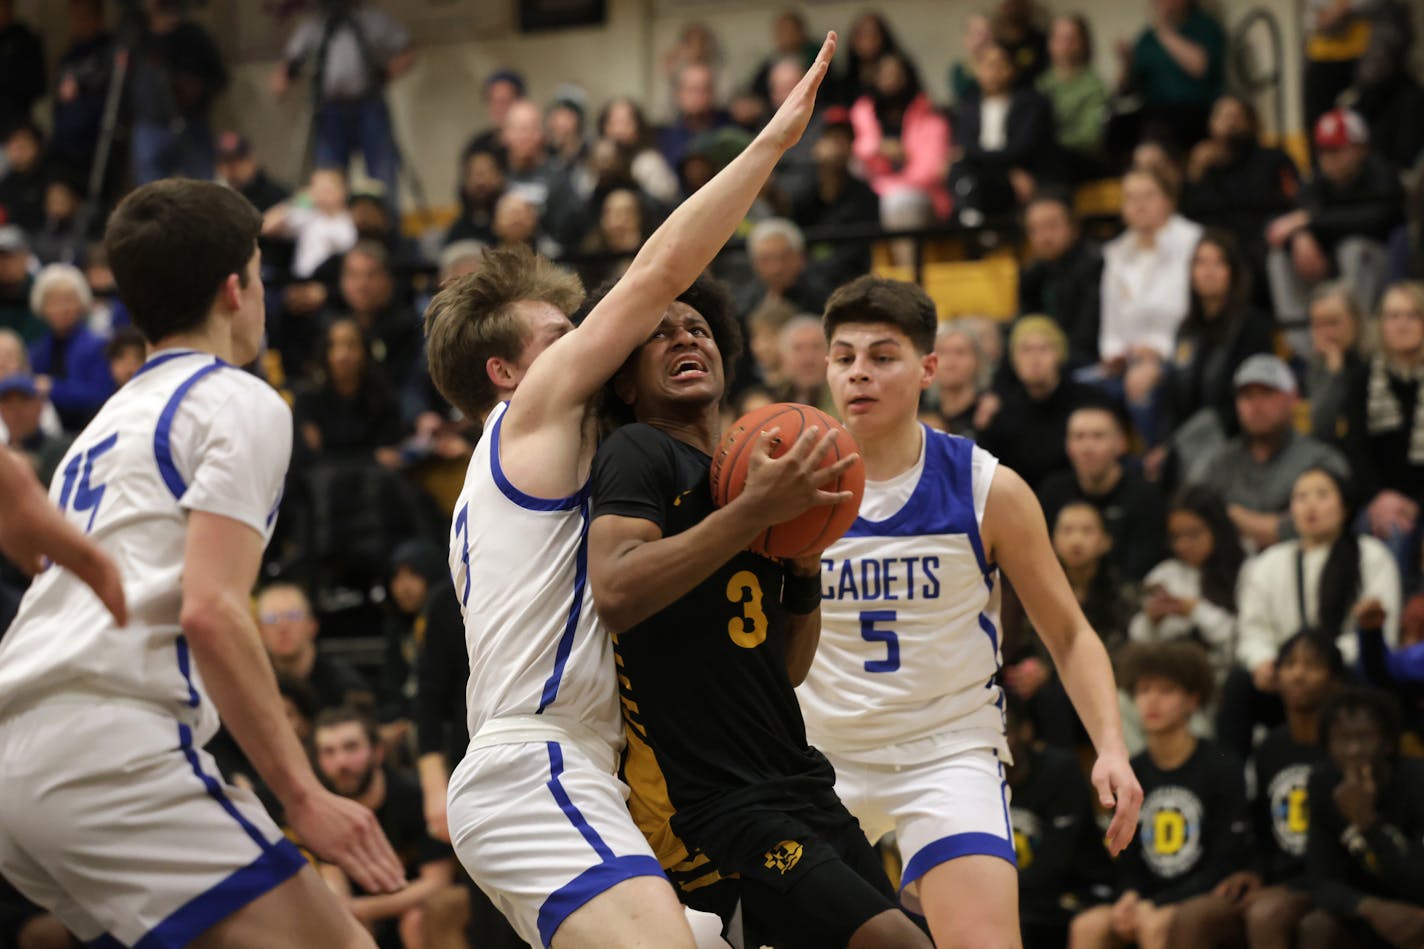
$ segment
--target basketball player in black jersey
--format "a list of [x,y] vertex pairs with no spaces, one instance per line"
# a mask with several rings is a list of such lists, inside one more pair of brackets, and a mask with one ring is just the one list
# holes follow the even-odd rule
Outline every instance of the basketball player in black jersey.
[[809,668],[819,636],[820,572],[818,555],[786,563],[745,549],[767,524],[787,519],[812,504],[835,504],[844,497],[819,489],[850,465],[850,458],[814,475],[831,442],[808,429],[782,459],[768,459],[769,435],[763,434],[742,495],[716,510],[709,486],[710,457],[719,442],[725,365],[734,362],[742,347],[726,290],[704,277],[669,309],[658,329],[609,384],[606,414],[622,425],[602,444],[594,463],[588,573],[600,616],[614,637],[628,744],[625,772],[633,814],[689,905],[728,917],[739,898],[748,935],[784,947],[929,947],[929,942],[900,910],[878,857],[834,793],[834,770],[808,743],[794,688]]

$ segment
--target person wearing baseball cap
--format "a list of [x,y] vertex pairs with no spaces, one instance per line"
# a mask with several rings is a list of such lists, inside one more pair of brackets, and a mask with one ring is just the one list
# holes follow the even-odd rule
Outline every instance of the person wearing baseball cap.
[[228,130],[218,135],[216,151],[217,173],[219,180],[248,198],[259,211],[264,212],[286,200],[290,195],[290,189],[270,178],[254,157],[250,141],[238,131]]
[[1309,435],[1298,434],[1294,425],[1298,396],[1297,381],[1287,364],[1277,356],[1259,353],[1243,361],[1233,377],[1240,432],[1214,452],[1201,457],[1188,473],[1187,482],[1214,488],[1227,503],[1229,515],[1249,546],[1257,551],[1295,534],[1288,510],[1292,488],[1297,477],[1308,468],[1323,467],[1348,480],[1351,471],[1344,457],[1335,449]]
[[[1282,323],[1305,320],[1310,289],[1335,276],[1354,288],[1362,310],[1372,310],[1383,289],[1387,264],[1386,244],[1392,231],[1403,222],[1404,194],[1397,171],[1371,149],[1367,124],[1357,112],[1336,108],[1325,113],[1316,121],[1312,137],[1320,169],[1301,189],[1296,210],[1275,219],[1267,226],[1266,239],[1270,249],[1267,270],[1274,307]],[[1296,331],[1290,339],[1297,352],[1306,353],[1304,335]]]
[[0,426],[4,431],[9,447],[27,457],[42,483],[48,485],[72,440],[70,435],[49,433],[44,430],[42,419],[47,401],[39,392],[34,377],[27,372],[19,372],[0,378]]

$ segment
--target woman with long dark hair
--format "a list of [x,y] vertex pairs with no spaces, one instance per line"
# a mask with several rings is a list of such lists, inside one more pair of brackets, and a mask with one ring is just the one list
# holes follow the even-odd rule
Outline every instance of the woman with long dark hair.
[[1179,454],[1197,454],[1237,431],[1233,377],[1237,368],[1251,355],[1273,351],[1273,319],[1251,307],[1251,277],[1235,237],[1227,231],[1209,228],[1198,242],[1191,258],[1188,312],[1176,335],[1176,345],[1168,366],[1168,376],[1163,409],[1162,430],[1173,432],[1173,444]]
[[297,445],[306,459],[351,459],[367,456],[391,468],[400,466],[399,445],[405,434],[397,403],[371,353],[370,340],[353,318],[334,319],[326,330],[322,355],[323,375],[320,383],[297,394],[293,413],[299,439]]
[[1385,608],[1384,637],[1391,646],[1397,643],[1401,603],[1400,578],[1391,552],[1373,536],[1355,536],[1350,529],[1352,518],[1345,486],[1336,474],[1322,467],[1309,468],[1295,480],[1289,509],[1298,537],[1272,546],[1257,557],[1245,570],[1239,592],[1237,661],[1224,689],[1218,725],[1218,738],[1241,754],[1249,751],[1252,728],[1257,721],[1279,723],[1280,711],[1275,661],[1280,645],[1302,628],[1311,627],[1334,639],[1349,664],[1358,657],[1354,615],[1357,604],[1374,598]]
[[880,12],[868,11],[858,16],[851,25],[845,51],[845,67],[836,85],[837,100],[849,106],[863,95],[874,93],[879,60],[883,55],[900,52],[900,46],[886,18]]
[[1143,580],[1142,610],[1130,621],[1129,636],[1133,641],[1159,641],[1187,638],[1200,642],[1208,651],[1220,685],[1229,669],[1235,644],[1238,579],[1245,555],[1238,532],[1218,494],[1205,486],[1192,486],[1177,496],[1168,513],[1167,529],[1173,556],[1154,567]]

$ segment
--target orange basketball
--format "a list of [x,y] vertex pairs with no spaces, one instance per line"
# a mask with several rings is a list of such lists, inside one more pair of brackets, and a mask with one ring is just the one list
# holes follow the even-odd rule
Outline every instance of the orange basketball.
[[[792,403],[775,403],[750,412],[736,421],[724,435],[711,465],[711,485],[714,503],[723,507],[736,498],[744,488],[758,434],[773,427],[780,429],[771,451],[772,457],[779,457],[792,447],[804,429],[814,425],[821,433],[834,432],[837,437],[820,464],[824,469],[858,450],[851,435],[838,421],[815,407]],[[771,525],[752,544],[750,549],[769,556],[791,558],[823,550],[846,533],[857,517],[865,486],[865,469],[862,460],[858,460],[837,479],[825,485],[823,491],[853,491],[852,499],[836,505],[812,507],[797,517]]]

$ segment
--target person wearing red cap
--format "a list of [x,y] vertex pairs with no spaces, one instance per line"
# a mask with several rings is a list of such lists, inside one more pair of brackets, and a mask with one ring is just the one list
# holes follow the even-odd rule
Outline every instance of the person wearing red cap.
[[[1278,319],[1288,325],[1305,320],[1310,289],[1336,276],[1352,288],[1362,309],[1372,310],[1382,292],[1387,263],[1385,244],[1392,230],[1401,222],[1404,196],[1397,174],[1389,164],[1371,151],[1368,128],[1358,113],[1334,108],[1320,117],[1312,131],[1320,169],[1301,189],[1296,210],[1272,220],[1266,230],[1268,280]],[[1292,340],[1294,348],[1302,350],[1305,340]]]

